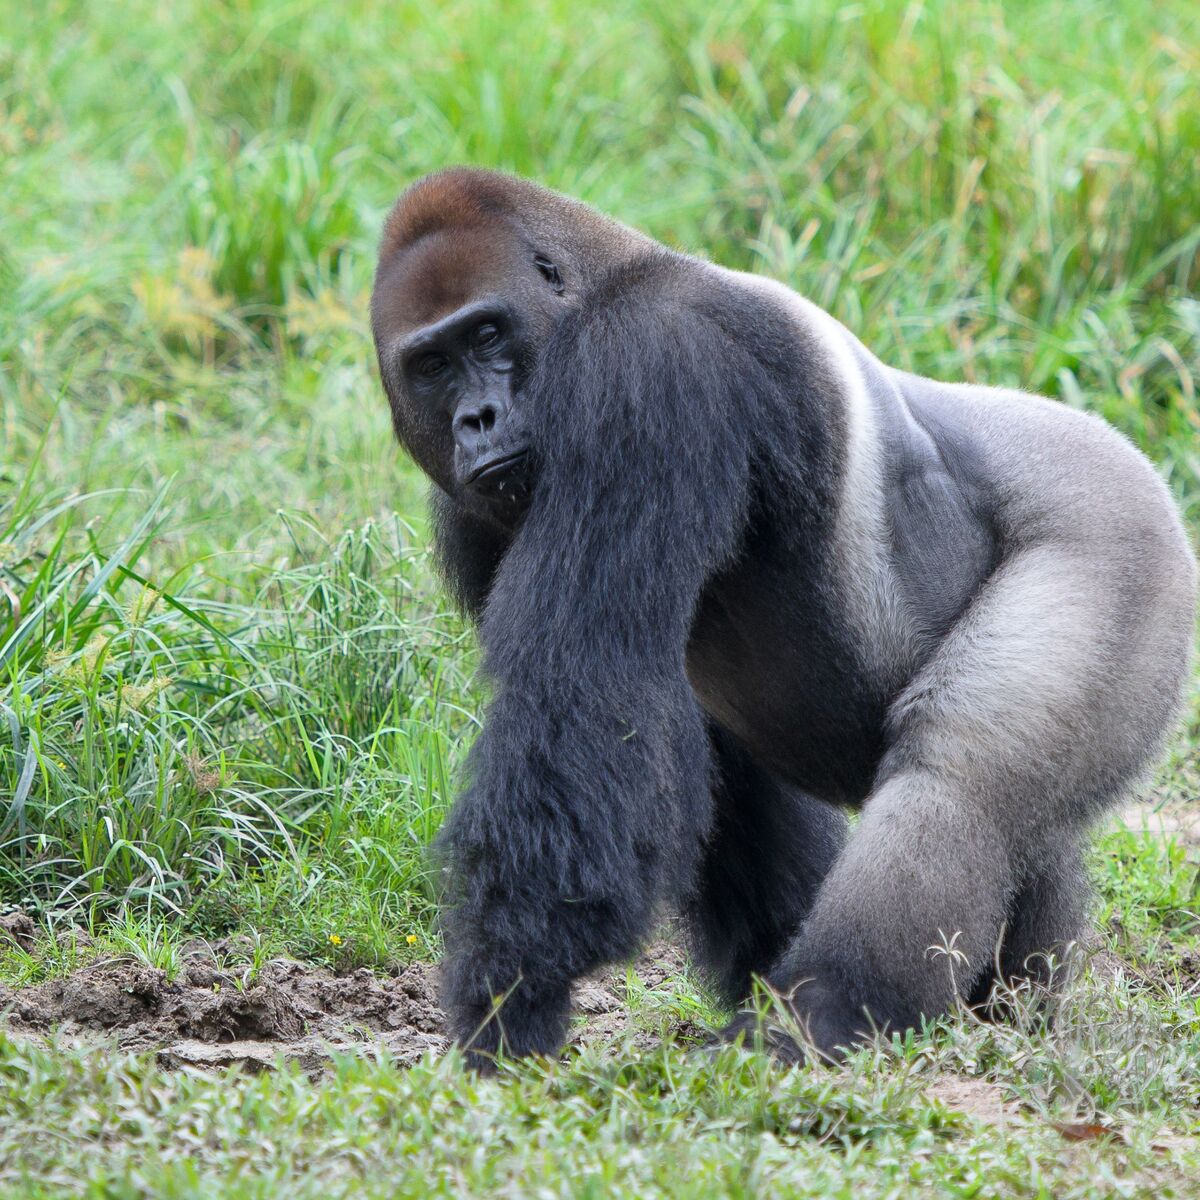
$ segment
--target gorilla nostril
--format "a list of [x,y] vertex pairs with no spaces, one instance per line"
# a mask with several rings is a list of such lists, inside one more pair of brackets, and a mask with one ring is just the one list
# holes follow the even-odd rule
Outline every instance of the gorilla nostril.
[[495,427],[498,414],[498,410],[496,406],[488,404],[457,415],[453,423],[454,430],[458,433],[467,432],[477,435],[490,434]]

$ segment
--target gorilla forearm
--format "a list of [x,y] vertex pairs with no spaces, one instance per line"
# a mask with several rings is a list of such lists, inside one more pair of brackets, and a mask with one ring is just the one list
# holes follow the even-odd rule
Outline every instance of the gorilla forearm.
[[563,1039],[569,983],[597,966],[633,954],[645,936],[657,905],[679,891],[689,877],[708,821],[708,755],[701,714],[685,687],[665,687],[637,695],[606,693],[588,698],[571,690],[518,691],[502,684],[469,760],[470,785],[456,805],[442,838],[453,877],[452,903],[444,926],[449,959],[445,1000],[457,1037],[466,1040],[476,1033],[497,995],[506,995],[497,1023],[481,1031],[476,1050],[493,1050],[502,1029],[508,1052],[552,1051]]

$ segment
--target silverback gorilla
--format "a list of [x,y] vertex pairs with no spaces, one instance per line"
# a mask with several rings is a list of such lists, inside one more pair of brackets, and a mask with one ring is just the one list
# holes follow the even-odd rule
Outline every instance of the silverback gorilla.
[[[450,871],[443,994],[455,1034],[477,1067],[506,1053],[556,1052],[566,1035],[571,982],[602,964],[632,955],[665,905],[687,917],[697,958],[730,1003],[746,998],[755,973],[782,996],[819,1056],[986,997],[994,981],[1036,975],[1082,931],[1087,898],[1080,851],[1087,829],[1150,761],[1171,725],[1187,672],[1197,575],[1169,492],[1140,453],[1099,419],[1017,391],[936,382],[885,366],[834,319],[781,284],[672,251],[576,202],[525,181],[480,169],[450,169],[422,179],[402,195],[386,223],[371,309],[379,365],[398,437],[432,481],[437,551],[450,589],[478,626],[493,697],[442,840]],[[779,1023],[767,1040],[785,1058],[807,1052]],[[933,948],[953,943],[954,971]],[[862,808],[849,834],[843,810]]]

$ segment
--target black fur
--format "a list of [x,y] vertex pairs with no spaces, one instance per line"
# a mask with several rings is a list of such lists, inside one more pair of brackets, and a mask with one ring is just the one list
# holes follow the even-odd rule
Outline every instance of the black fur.
[[[702,586],[738,555],[752,503],[751,445],[745,433],[778,396],[780,383],[767,366],[688,300],[686,262],[662,254],[615,273],[560,325],[525,390],[527,409],[538,414],[533,447],[539,477],[532,503],[495,575],[479,631],[495,693],[469,761],[470,784],[452,813],[442,840],[454,869],[455,895],[447,921],[446,1001],[459,1036],[487,1055],[502,1039],[514,1053],[555,1049],[565,1034],[569,984],[591,968],[634,953],[661,904],[683,902],[692,887],[712,818],[712,766],[705,718],[685,673],[685,650]],[[497,1021],[484,1024],[500,994],[507,995]],[[461,559],[442,541],[448,569]]]
[[734,1005],[749,996],[752,975],[766,975],[800,927],[823,880],[846,840],[847,821],[841,810],[785,785],[759,766],[731,734],[715,725],[712,729],[715,809],[713,826],[686,915],[692,930],[694,956],[724,1001]]
[[509,532],[469,512],[435,484],[430,495],[435,551],[445,581],[460,609],[477,622],[481,619],[484,606],[498,567],[511,539]]

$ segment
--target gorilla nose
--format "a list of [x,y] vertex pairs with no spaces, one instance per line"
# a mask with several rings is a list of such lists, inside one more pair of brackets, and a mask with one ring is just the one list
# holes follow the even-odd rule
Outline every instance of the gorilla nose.
[[455,442],[469,455],[478,454],[485,446],[491,442],[501,421],[501,410],[499,405],[490,401],[485,401],[478,404],[465,406],[456,413],[452,425]]
[[456,449],[456,468],[460,484],[490,498],[511,502],[526,494],[528,450],[528,441],[519,419],[514,419],[511,407],[502,401],[485,398],[463,404],[455,414],[452,426]]

